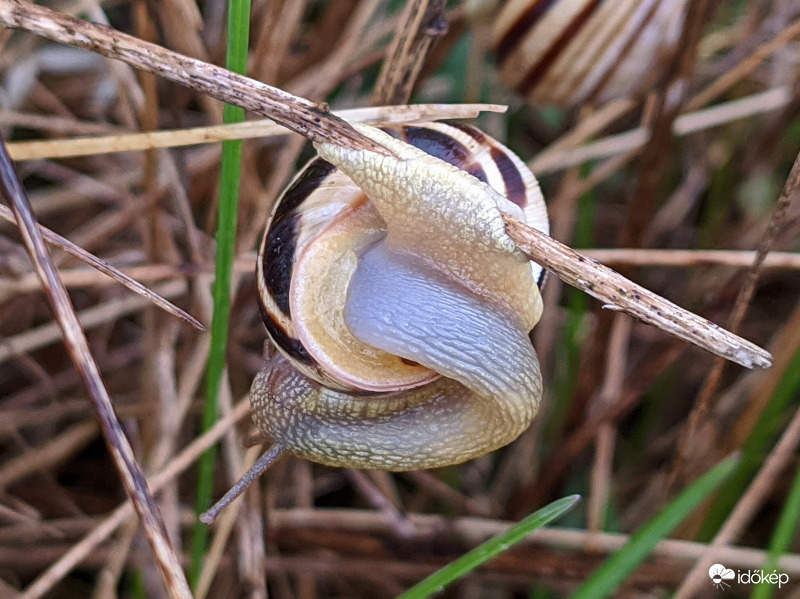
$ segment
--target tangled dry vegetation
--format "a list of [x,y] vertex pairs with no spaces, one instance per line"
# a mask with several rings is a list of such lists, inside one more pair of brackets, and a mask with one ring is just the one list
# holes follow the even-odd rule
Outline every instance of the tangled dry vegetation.
[[[509,103],[509,113],[483,115],[481,125],[528,160],[548,199],[553,236],[615,267],[643,285],[771,350],[775,360],[770,370],[747,371],[621,315],[552,278],[545,287],[545,316],[533,333],[545,380],[544,406],[533,427],[514,444],[489,456],[439,471],[392,474],[335,470],[288,457],[271,469],[239,511],[231,510],[214,529],[199,596],[291,597],[391,596],[519,518],[568,493],[581,493],[585,500],[572,514],[461,581],[449,596],[565,596],[696,476],[738,449],[745,457],[736,475],[673,533],[685,542],[665,542],[628,578],[619,596],[653,596],[680,588],[685,596],[708,596],[709,580],[687,582],[692,567],[702,556],[741,569],[761,567],[796,475],[800,376],[800,283],[797,239],[800,205],[787,180],[800,144],[800,12],[792,1],[722,2],[702,32],[680,117],[659,109],[658,89],[645,101],[563,112],[530,108],[502,86],[463,5],[452,7],[420,74],[413,101]],[[210,323],[220,144],[115,152],[93,141],[100,153],[67,159],[19,142],[180,129],[221,123],[222,107],[216,100],[89,52],[0,28],[0,128],[41,223],[128,274],[205,323]],[[163,584],[135,517],[119,508],[125,497],[81,384],[15,226],[2,223],[0,236],[0,597],[165,597]],[[170,536],[185,555],[193,526],[197,447],[209,337],[57,248],[52,256],[72,299],[118,413],[141,465],[151,479]],[[368,105],[381,61],[398,23],[397,7],[386,1],[253,0],[249,76],[340,109]],[[249,430],[245,396],[260,366],[265,334],[255,299],[254,252],[272,201],[310,151],[302,137],[286,134],[245,141],[227,369],[222,392],[223,440],[216,470],[215,496],[222,494],[254,452],[241,449]],[[50,8],[104,24],[214,64],[225,64],[225,1],[52,0]],[[779,568],[800,581],[800,549],[794,539]],[[753,589],[739,585],[728,596],[746,596]],[[770,254],[754,269],[756,248]],[[780,591],[800,595],[800,583]]]

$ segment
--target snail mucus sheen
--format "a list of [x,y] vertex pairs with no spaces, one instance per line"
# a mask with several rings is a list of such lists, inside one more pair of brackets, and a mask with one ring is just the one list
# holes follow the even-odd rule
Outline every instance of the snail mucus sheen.
[[429,124],[381,129],[355,124],[358,130],[390,151],[392,156],[318,143],[319,156],[308,163],[278,199],[260,247],[256,275],[262,315],[274,347],[252,385],[250,398],[253,421],[272,448],[238,485],[246,484],[283,452],[332,466],[401,471],[447,466],[481,456],[513,441],[529,426],[543,393],[539,364],[528,334],[541,317],[542,303],[538,285],[543,269],[528,260],[505,233],[502,212],[546,232],[548,228],[545,204],[535,178],[517,156],[479,130],[466,125]]

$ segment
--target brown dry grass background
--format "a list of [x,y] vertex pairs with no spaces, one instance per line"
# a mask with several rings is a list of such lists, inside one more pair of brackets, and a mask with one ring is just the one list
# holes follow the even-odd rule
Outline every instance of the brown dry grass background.
[[[580,507],[560,527],[502,556],[449,592],[451,596],[565,596],[612,550],[617,538],[597,531],[631,533],[692,478],[747,442],[765,409],[775,410],[749,476],[758,471],[797,408],[800,332],[796,254],[781,254],[767,260],[741,323],[741,334],[773,351],[775,367],[754,373],[732,365],[716,371],[714,357],[619,315],[551,279],[546,288],[545,317],[534,332],[546,386],[544,409],[529,432],[508,448],[456,468],[395,475],[332,470],[288,457],[266,476],[237,518],[222,518],[206,570],[215,575],[208,597],[263,596],[266,581],[272,597],[390,597],[511,521],[569,492],[585,495]],[[532,163],[548,198],[555,238],[582,248],[645,248],[692,253],[614,251],[603,256],[631,278],[718,323],[729,323],[754,255],[726,254],[727,266],[697,249],[754,250],[762,241],[800,143],[798,11],[791,1],[724,2],[703,35],[685,110],[699,130],[643,149],[631,132],[650,120],[653,102],[565,112],[529,108],[498,82],[495,68],[475,42],[462,5],[449,9],[450,31],[437,42],[421,74],[415,101],[488,101],[511,104],[508,115],[485,115],[480,124]],[[14,226],[3,223],[0,240],[0,597],[14,597],[102,522],[125,499],[80,384]],[[17,166],[41,223],[128,273],[209,324],[220,145],[20,161]],[[128,436],[146,472],[159,472],[197,435],[209,338],[56,249],[54,254]],[[10,142],[190,127],[221,122],[221,105],[209,98],[84,51],[0,29],[0,128]],[[366,105],[398,16],[389,2],[254,0],[249,76],[339,108]],[[239,404],[260,364],[264,331],[255,301],[253,254],[275,196],[310,151],[297,135],[245,141],[237,264],[224,400],[228,410]],[[203,60],[224,65],[225,2],[55,0],[50,7],[122,30]],[[78,566],[45,586],[50,597],[163,596],[162,584],[134,519],[127,520],[108,538],[89,545]],[[725,519],[720,504],[711,502],[686,522],[675,536],[695,543],[665,545],[629,579],[619,596],[654,596],[678,588],[709,537],[709,519]],[[767,546],[798,464],[791,447],[776,475],[762,479],[763,494],[743,496],[749,516],[727,543],[762,550]],[[177,547],[186,543],[194,521],[194,467],[162,489],[158,502]],[[249,424],[244,420],[225,438],[217,469],[217,497],[227,488],[241,464]],[[769,250],[797,251],[798,205],[791,198],[783,225],[768,239]],[[590,169],[575,148],[587,146],[596,152]],[[800,555],[787,568],[800,580]],[[729,84],[714,94],[701,93],[720,82]],[[734,588],[728,596],[747,596],[749,588]],[[428,519],[407,520],[405,514],[429,514]],[[733,114],[747,98],[746,116]],[[704,579],[698,597],[712,591]]]

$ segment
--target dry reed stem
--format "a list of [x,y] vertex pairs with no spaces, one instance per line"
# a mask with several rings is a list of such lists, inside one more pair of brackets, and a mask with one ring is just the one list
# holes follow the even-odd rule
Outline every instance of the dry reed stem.
[[720,549],[733,542],[741,535],[773,490],[781,474],[791,460],[800,442],[800,410],[797,410],[775,446],[767,457],[756,475],[722,526],[700,556],[691,571],[675,594],[675,599],[687,599],[694,596],[712,564],[719,559]]
[[[134,513],[131,503],[125,502],[120,505],[100,522],[97,526],[57,560],[20,594],[20,599],[39,599],[51,590],[53,586],[74,568],[95,548],[105,540]],[[212,428],[189,444],[177,455],[157,474],[151,477],[149,482],[152,492],[156,493],[195,463],[204,452],[219,441],[235,423],[249,415],[249,401],[245,399],[238,403],[231,414],[219,420]]]
[[[749,270],[745,281],[738,293],[728,324],[731,331],[738,331],[751,301],[766,257],[785,222],[787,213],[792,202],[800,192],[800,152],[796,158],[780,196],[774,208],[769,224],[763,233],[757,249],[755,258]],[[679,442],[677,455],[674,461],[670,479],[670,486],[675,483],[682,470],[686,468],[691,440],[708,414],[713,396],[715,395],[720,384],[725,364],[723,360],[716,360],[707,376],[701,388],[689,417],[688,422]]]
[[[312,140],[377,151],[371,141],[367,143],[344,121],[306,100],[216,67],[141,41],[136,38],[15,0],[0,0],[0,24],[24,29],[51,39],[89,49],[204,92],[223,100],[270,117]],[[769,367],[770,355],[756,346],[728,333],[716,326],[635,285],[611,270],[593,265],[556,241],[520,223],[506,221],[507,232],[533,260],[554,271],[564,280],[593,295],[602,288],[604,301],[669,332],[747,367]],[[632,293],[625,297],[613,289]]]
[[655,326],[675,336],[748,368],[757,367],[765,368],[771,366],[771,357],[769,353],[755,345],[682,308],[630,281],[605,266],[584,257],[562,244],[504,215],[506,230],[520,249],[536,262],[555,273],[565,282],[604,302],[606,308],[624,311],[642,321]]
[[[141,151],[159,148],[171,148],[233,140],[270,137],[289,134],[290,130],[268,119],[238,123],[172,130],[137,133],[125,133],[79,138],[39,141],[14,142],[7,144],[10,155],[16,161],[62,158],[98,155],[120,152]],[[421,104],[423,105],[383,106],[332,111],[332,114],[349,121],[383,124],[412,124],[444,119],[461,119],[476,118],[482,111],[504,112],[507,107],[493,104]]]
[[[113,266],[83,249],[60,235],[41,225],[37,225],[45,240],[87,264],[104,275],[123,285],[135,293],[145,298],[166,312],[183,320],[199,330],[205,330],[205,328],[197,319]],[[4,206],[0,206],[0,216],[8,221],[16,224],[13,213]]]
[[[283,530],[290,532],[304,530],[335,530],[359,532],[374,534],[388,534],[392,532],[391,526],[378,512],[362,510],[315,509],[276,509],[271,512],[270,525],[277,532]],[[469,545],[476,545],[508,529],[513,523],[491,519],[464,517],[452,518],[444,516],[412,513],[406,515],[422,539],[433,533],[449,532]],[[618,533],[592,533],[580,530],[555,527],[546,527],[533,532],[523,542],[564,549],[586,550],[590,547],[594,550],[608,554],[618,551],[630,540],[629,535]],[[651,553],[652,557],[695,560],[704,554],[707,544],[678,540],[661,540]],[[729,567],[752,568],[760,567],[766,559],[766,551],[741,547],[722,547],[715,556]],[[794,575],[800,575],[800,554],[787,554],[780,559],[778,566],[781,570]]]
[[395,36],[389,48],[373,92],[371,105],[394,104],[404,104],[410,100],[412,91],[430,49],[436,38],[447,33],[447,22],[443,16],[446,0],[410,0],[406,5],[400,17]]
[[67,350],[86,387],[102,431],[109,452],[128,496],[139,518],[168,592],[175,599],[191,599],[191,593],[176,553],[167,535],[163,522],[132,449],[117,418],[97,365],[66,290],[61,283],[23,187],[14,170],[13,164],[5,149],[4,141],[0,138],[0,169],[1,189],[11,207],[27,251],[41,280],[63,336]]

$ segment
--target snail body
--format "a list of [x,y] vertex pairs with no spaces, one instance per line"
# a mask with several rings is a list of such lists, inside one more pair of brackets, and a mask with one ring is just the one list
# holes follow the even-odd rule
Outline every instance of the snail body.
[[328,465],[398,471],[445,466],[480,456],[512,441],[528,427],[538,407],[542,389],[538,361],[527,334],[541,315],[540,266],[530,263],[505,233],[501,213],[507,213],[547,232],[546,208],[534,177],[511,151],[475,128],[459,125],[428,124],[379,130],[361,125],[358,130],[393,152],[391,157],[321,143],[318,154],[297,176],[277,202],[258,253],[257,279],[262,313],[270,337],[278,351],[255,379],[251,392],[252,418],[262,434],[286,451]]
[[512,0],[505,3],[494,23],[491,43],[500,66],[500,76],[510,86],[516,89],[533,104],[567,106],[606,102],[613,99],[642,95],[655,84],[673,54],[683,26],[687,0]]

